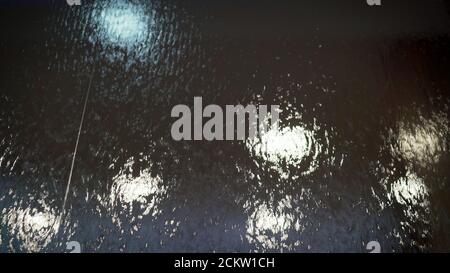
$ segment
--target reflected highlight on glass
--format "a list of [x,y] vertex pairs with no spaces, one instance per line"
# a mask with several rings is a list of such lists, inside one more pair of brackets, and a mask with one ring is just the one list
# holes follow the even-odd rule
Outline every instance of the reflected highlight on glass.
[[59,225],[59,217],[47,209],[45,211],[32,208],[28,208],[24,209],[20,208],[15,208],[7,212],[3,211],[2,214],[5,216],[2,220],[2,225],[5,225],[9,227],[9,232],[15,233],[16,238],[20,240],[19,244],[22,249],[29,252],[37,252],[43,249],[51,242],[58,231]]
[[142,7],[132,4],[120,2],[112,4],[105,7],[103,7],[98,16],[97,22],[101,31],[101,42],[106,44],[115,45],[127,48],[130,48],[140,43],[145,42],[149,34],[149,18],[145,13]]
[[292,197],[288,195],[277,203],[271,202],[264,202],[256,201],[258,204],[246,204],[243,208],[250,211],[246,226],[247,224],[247,232],[246,237],[249,242],[256,245],[260,245],[264,249],[276,249],[280,250],[285,249],[290,249],[295,246],[287,244],[289,233],[294,232],[298,234],[302,232],[303,228],[301,223],[302,213],[297,211],[294,204],[292,204]]
[[141,212],[141,217],[150,213],[155,216],[159,212],[158,205],[166,193],[166,188],[163,183],[163,181],[158,175],[152,176],[150,169],[151,167],[141,170],[135,178],[132,174],[134,161],[130,158],[119,174],[114,177],[110,197],[111,204],[113,208],[117,206],[123,208],[131,214],[133,211],[133,206],[138,206]]

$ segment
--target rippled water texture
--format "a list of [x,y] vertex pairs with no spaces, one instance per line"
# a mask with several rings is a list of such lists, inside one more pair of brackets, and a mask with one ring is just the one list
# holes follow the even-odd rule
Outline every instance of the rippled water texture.
[[[364,0],[336,1],[299,1],[292,3],[256,1],[138,1],[113,0],[83,1],[81,6],[69,6],[63,1],[3,1],[0,5],[0,252],[65,252],[67,242],[78,241],[83,252],[182,252],[186,251],[293,252],[367,252],[368,241],[379,241],[382,252],[450,251],[449,109],[450,103],[450,10],[445,1],[383,1],[382,7],[368,7]],[[202,96],[204,104],[233,105],[280,105],[280,128],[246,141],[174,141],[171,136],[171,108],[178,104],[193,106],[194,96]],[[64,212],[63,203],[84,103],[88,88],[90,91]]]

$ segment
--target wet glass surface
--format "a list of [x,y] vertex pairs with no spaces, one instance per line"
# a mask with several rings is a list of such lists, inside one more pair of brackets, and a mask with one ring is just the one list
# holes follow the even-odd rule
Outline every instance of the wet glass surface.
[[[383,252],[450,251],[449,109],[450,33],[449,5],[444,1],[397,1],[376,8],[367,6],[364,1],[303,1],[292,3],[217,1],[101,1],[82,1],[82,6],[69,6],[63,1],[8,1],[0,3],[0,252],[66,252],[66,242],[79,241],[83,252],[235,252],[367,252],[368,241],[379,241]],[[204,104],[233,105],[280,105],[280,128],[255,139],[244,141],[174,141],[170,135],[172,107],[178,104],[193,105],[193,96],[202,96]],[[84,103],[88,88],[90,92],[64,211],[63,204]]]

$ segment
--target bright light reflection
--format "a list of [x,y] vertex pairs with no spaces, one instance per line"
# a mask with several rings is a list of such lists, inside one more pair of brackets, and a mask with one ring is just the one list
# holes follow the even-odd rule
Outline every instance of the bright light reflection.
[[246,143],[247,147],[258,157],[273,164],[274,168],[278,170],[283,177],[289,175],[281,169],[283,162],[290,164],[298,164],[307,157],[312,157],[309,168],[302,173],[307,175],[317,169],[317,163],[314,159],[317,157],[321,147],[314,138],[314,132],[305,129],[299,126],[291,128],[273,129],[262,135],[259,139],[257,138],[249,139]]
[[[293,209],[292,204],[291,196],[287,196],[278,203],[276,207],[270,205],[266,203],[258,204],[247,220],[247,240],[251,243],[259,243],[265,248],[270,249],[291,248],[285,243],[288,238],[288,233],[293,230],[300,233],[304,229],[300,224],[299,219],[295,219],[294,215],[300,215],[300,218],[304,217],[297,212],[293,213],[288,213]],[[245,207],[250,207],[254,205],[248,203]]]
[[[399,179],[391,184],[389,188],[386,188],[388,193],[388,197],[390,201],[394,201],[397,203],[402,205],[405,215],[413,222],[421,219],[425,219],[423,213],[428,213],[430,205],[429,198],[429,191],[426,185],[422,179],[412,172],[408,172],[406,176]],[[419,207],[422,211],[418,209]]]
[[21,209],[12,209],[2,221],[2,225],[8,226],[9,230],[12,234],[16,234],[16,236],[20,241],[21,247],[30,252],[38,252],[47,246],[51,241],[53,236],[57,233],[59,225],[59,218],[47,208],[43,211],[39,211],[36,209],[28,208],[24,209],[20,208]]
[[416,175],[412,173],[408,173],[405,178],[401,178],[394,183],[391,187],[391,193],[398,203],[405,205],[411,204],[415,205],[419,204],[425,200],[428,196],[428,190],[424,183],[422,179],[421,179]]
[[[159,201],[162,195],[166,193],[166,189],[163,184],[163,180],[158,176],[152,177],[149,168],[142,171],[138,177],[133,177],[124,171],[121,172],[113,178],[113,184],[110,196],[110,200],[115,204],[120,204],[125,207],[129,208],[131,213],[134,203],[138,204],[144,210],[143,215],[146,215],[152,211],[156,213],[155,207]],[[133,160],[131,159],[124,165],[124,170],[127,170],[132,173]]]
[[145,41],[148,34],[148,27],[149,19],[138,5],[120,3],[110,7],[108,7],[102,10],[99,17],[99,24],[102,29],[102,34],[105,36],[106,40],[113,44],[121,46],[129,47],[141,42]]
[[427,120],[421,118],[422,123],[412,126],[408,126],[404,123],[400,123],[399,128],[398,142],[399,144],[399,151],[403,158],[411,162],[417,163],[421,166],[425,167],[438,161],[441,154],[445,149],[445,143],[448,133],[448,121],[445,116],[440,116],[436,115],[431,119]]

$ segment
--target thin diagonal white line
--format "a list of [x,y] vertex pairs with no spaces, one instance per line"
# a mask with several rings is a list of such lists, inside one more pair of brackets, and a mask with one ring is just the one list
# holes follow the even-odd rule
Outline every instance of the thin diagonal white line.
[[86,110],[89,96],[93,77],[92,73],[86,95],[83,109],[79,128],[75,147],[72,159],[70,171],[68,180],[65,193],[63,205],[62,207],[61,218],[64,216],[65,208],[69,191],[73,172],[76,157],[80,138],[82,128],[84,120]]

